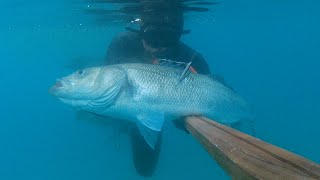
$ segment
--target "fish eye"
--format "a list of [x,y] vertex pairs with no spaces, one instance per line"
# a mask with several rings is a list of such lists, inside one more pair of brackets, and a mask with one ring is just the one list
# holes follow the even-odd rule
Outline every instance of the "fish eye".
[[81,75],[85,72],[83,70],[79,70],[77,73],[80,75]]

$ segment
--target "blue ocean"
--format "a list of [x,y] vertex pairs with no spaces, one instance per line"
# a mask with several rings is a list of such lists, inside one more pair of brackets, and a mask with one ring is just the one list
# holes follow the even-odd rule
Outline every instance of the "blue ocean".
[[[112,38],[120,32],[124,31],[124,25],[120,23],[109,24],[85,13],[84,9],[88,8],[94,4],[84,0],[2,0],[0,10],[0,53],[1,57],[0,122],[0,180],[62,180],[66,179],[89,180],[106,180],[172,179],[176,180],[197,179],[205,180],[214,179],[230,179],[229,175],[213,160],[199,142],[190,135],[178,130],[170,123],[165,124],[162,147],[157,168],[152,177],[147,178],[139,176],[135,170],[132,161],[132,154],[128,134],[116,130],[112,125],[98,121],[79,120],[73,108],[62,103],[48,93],[48,89],[55,83],[56,79],[72,72],[76,67],[75,61],[103,60]],[[319,138],[320,116],[320,10],[320,1],[312,0],[259,0],[223,0],[210,7],[210,12],[186,14],[185,29],[191,29],[191,33],[182,37],[182,41],[201,53],[209,64],[211,71],[223,76],[228,83],[251,104],[255,118],[254,126],[257,138],[288,150],[320,164],[320,143]]]

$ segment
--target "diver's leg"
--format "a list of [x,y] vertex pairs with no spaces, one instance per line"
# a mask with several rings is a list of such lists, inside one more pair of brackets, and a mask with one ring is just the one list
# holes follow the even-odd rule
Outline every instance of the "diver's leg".
[[136,126],[132,128],[130,133],[131,137],[131,142],[133,158],[133,161],[135,168],[139,175],[146,177],[148,177],[152,176],[156,168],[159,157],[161,145],[162,134],[159,135],[159,139],[157,145],[156,143],[155,149],[152,149],[145,140],[143,136],[140,133],[139,129]]

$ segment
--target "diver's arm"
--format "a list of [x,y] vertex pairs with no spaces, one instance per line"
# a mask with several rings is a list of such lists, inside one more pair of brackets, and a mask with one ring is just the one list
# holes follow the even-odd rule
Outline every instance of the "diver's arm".
[[192,61],[191,67],[192,66],[198,74],[211,74],[209,67],[206,61],[201,54],[186,44],[182,42],[180,42],[177,51],[179,61],[180,60],[182,60],[188,63],[191,61]]
[[122,48],[121,47],[121,42],[120,37],[115,37],[111,42],[108,48],[106,56],[106,65],[118,64],[119,60],[119,58],[121,55]]
[[211,74],[210,68],[209,67],[206,61],[201,54],[197,53],[193,60],[192,66],[194,67],[199,74]]
[[138,57],[138,61],[142,61],[141,55],[143,54],[144,50],[140,39],[138,35],[134,33],[130,32],[122,32],[112,40],[111,44],[109,46],[106,57],[106,63],[107,65],[123,63],[130,63],[135,62]]

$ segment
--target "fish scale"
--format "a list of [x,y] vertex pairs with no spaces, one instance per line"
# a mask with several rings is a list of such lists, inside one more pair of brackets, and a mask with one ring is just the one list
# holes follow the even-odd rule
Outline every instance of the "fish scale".
[[[225,86],[217,80],[205,75],[195,74],[190,74],[180,82],[179,79],[182,71],[179,69],[157,65],[141,64],[124,64],[122,65],[114,65],[120,67],[126,71],[129,81],[136,90],[137,93],[133,95],[133,99],[138,100],[134,103],[147,105],[155,109],[175,114],[181,113],[184,115],[193,114],[202,114],[212,118],[219,118],[218,121],[225,122],[231,122],[239,120],[248,116],[249,110],[247,103],[232,90]],[[222,114],[226,114],[224,119]]]
[[166,117],[176,118],[181,116],[196,115],[201,115],[220,122],[229,124],[237,122],[244,119],[251,119],[251,113],[248,105],[242,98],[226,85],[216,79],[209,76],[189,73],[181,80],[182,69],[160,65],[132,63],[134,64],[120,64],[108,66],[94,67],[88,68],[74,73],[61,79],[50,91],[65,103],[86,111],[105,116],[113,117],[117,119],[127,120],[136,122],[141,133],[150,146],[154,149],[165,118]]

